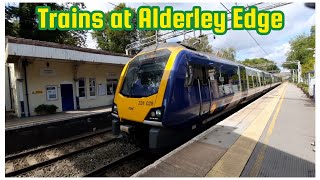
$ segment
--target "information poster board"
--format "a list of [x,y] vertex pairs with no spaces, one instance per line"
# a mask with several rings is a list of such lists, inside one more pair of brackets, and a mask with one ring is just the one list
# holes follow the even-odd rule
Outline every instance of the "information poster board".
[[56,100],[58,99],[57,90],[57,86],[47,86],[46,89],[47,100],[49,101]]
[[98,95],[101,96],[105,96],[106,94],[106,84],[99,84],[98,87]]

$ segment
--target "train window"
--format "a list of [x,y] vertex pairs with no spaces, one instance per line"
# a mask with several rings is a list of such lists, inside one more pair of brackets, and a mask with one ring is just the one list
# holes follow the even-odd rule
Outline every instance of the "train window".
[[260,76],[260,80],[261,86],[264,86],[264,84],[262,76]]
[[265,85],[269,84],[268,83],[268,77],[265,77]]
[[238,68],[239,67],[226,64],[218,63],[214,63],[214,67],[216,72],[214,76],[217,81],[218,85],[219,92],[220,96],[224,96],[227,95],[232,94],[239,91],[240,90],[239,85],[240,82],[239,81]]
[[271,79],[272,78],[268,77],[268,84],[271,84]]
[[253,80],[253,87],[256,87],[257,86],[256,77],[257,76],[252,76]]
[[265,77],[265,84],[268,85],[268,77]]
[[210,66],[208,70],[208,75],[210,80],[211,90],[212,88],[212,93],[214,98],[218,98],[220,97],[220,93],[218,84],[218,80],[216,75],[218,72],[217,73],[217,68],[212,66]]
[[246,71],[244,67],[240,67],[240,73],[241,83],[242,91],[246,91],[248,87],[247,88],[247,84]]
[[191,86],[193,83],[194,76],[193,69],[192,65],[187,62],[186,65],[186,73],[185,82],[185,86]]
[[194,75],[193,80],[194,78],[193,83],[195,85],[199,84],[198,83],[198,79],[199,79],[201,84],[203,84],[203,75],[202,66],[197,64],[194,64],[192,65],[194,74],[193,77]]
[[208,69],[207,68],[203,66],[202,69],[202,83],[203,85],[207,85],[208,83]]
[[260,85],[259,81],[259,77],[257,76],[255,76],[256,80],[256,87],[259,87]]
[[248,76],[249,88],[253,88],[254,87],[253,78],[251,75]]
[[208,72],[207,68],[201,65],[197,64],[188,64],[187,67],[186,77],[185,84],[187,86],[196,85],[197,87],[198,83],[198,78],[200,81],[201,85],[207,85],[208,83]]
[[124,80],[121,89],[120,93],[125,96],[138,98],[141,97],[145,97],[150,96],[157,93],[159,88],[162,77],[168,60],[171,54],[170,50],[164,49],[137,56],[133,60],[129,62]]

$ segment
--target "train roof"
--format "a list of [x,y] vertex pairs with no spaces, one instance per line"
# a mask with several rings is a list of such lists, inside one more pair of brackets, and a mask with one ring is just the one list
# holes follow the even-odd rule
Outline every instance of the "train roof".
[[188,50],[201,56],[205,56],[208,60],[211,60],[224,63],[226,64],[238,66],[242,66],[250,70],[256,71],[259,72],[264,72],[264,73],[272,75],[271,73],[261,70],[251,67],[247,66],[237,62],[235,62],[231,60],[219,57],[209,53],[198,51],[194,48],[184,44],[178,43],[169,42],[167,43],[161,43],[155,44],[145,48],[140,52],[143,52],[154,51],[159,48],[174,47],[182,47]]
[[141,52],[145,52],[154,51],[160,48],[178,47],[182,47],[187,48],[187,47],[177,43],[157,43],[159,44],[155,44],[147,47],[142,50]]

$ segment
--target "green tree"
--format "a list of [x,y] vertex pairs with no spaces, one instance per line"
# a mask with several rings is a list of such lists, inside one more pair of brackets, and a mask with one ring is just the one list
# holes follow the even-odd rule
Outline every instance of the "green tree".
[[280,72],[280,70],[276,63],[271,60],[270,60],[263,58],[255,58],[251,59],[246,59],[243,61],[241,61],[239,62],[245,65],[259,69],[264,71],[275,72]]
[[[92,34],[93,39],[95,39],[97,43],[99,49],[115,52],[121,53],[125,53],[126,47],[129,44],[142,39],[150,36],[155,35],[155,31],[138,31],[136,27],[136,13],[134,13],[134,15],[132,19],[132,24],[134,25],[133,30],[128,31],[126,30],[111,30],[109,26],[106,26],[106,29],[101,31],[93,31]],[[125,8],[129,8],[134,12],[135,12],[135,8],[127,7],[125,3],[121,3],[116,6],[113,10],[121,10]],[[108,24],[108,21],[110,12],[109,10],[106,14],[106,24]],[[156,38],[151,38],[146,41],[143,42],[149,42],[155,39]],[[138,49],[137,51],[138,51],[142,49]]]
[[310,30],[310,35],[305,35],[307,34],[300,35],[290,41],[291,50],[290,51],[287,55],[286,64],[283,65],[284,68],[293,69],[297,69],[297,64],[294,63],[290,64],[290,61],[300,61],[302,68],[302,74],[303,74],[311,70],[313,70],[313,66],[315,62],[315,60],[313,56],[314,55],[315,41],[315,26],[312,26]]
[[228,59],[229,60],[236,61],[235,56],[236,58],[236,50],[234,48],[230,47],[228,48],[221,49],[221,51],[219,51],[215,54],[218,54],[216,55],[222,58]]
[[86,46],[86,35],[87,31],[74,31],[46,30],[38,30],[38,26],[37,17],[35,10],[36,6],[49,6],[53,10],[69,10],[69,5],[78,5],[80,9],[84,9],[85,5],[82,3],[67,3],[60,5],[56,3],[19,3],[19,6],[9,5],[5,6],[5,34],[11,36],[24,38],[45,41],[53,42],[71,45],[80,46]]
[[204,36],[200,38],[190,38],[185,40],[184,43],[189,46],[193,47],[198,51],[206,52],[211,53],[213,53],[212,47],[209,43],[208,38],[207,36]]

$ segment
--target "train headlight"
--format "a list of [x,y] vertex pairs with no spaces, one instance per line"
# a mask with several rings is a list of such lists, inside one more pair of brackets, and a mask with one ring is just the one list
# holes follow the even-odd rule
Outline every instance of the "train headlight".
[[117,115],[118,111],[117,106],[115,103],[112,108],[112,112],[116,113]]
[[162,111],[158,109],[157,111],[156,109],[155,115],[159,118],[160,118],[162,114],[161,112]]
[[162,107],[158,108],[152,108],[149,112],[145,120],[154,121],[161,121],[162,119],[164,108]]

